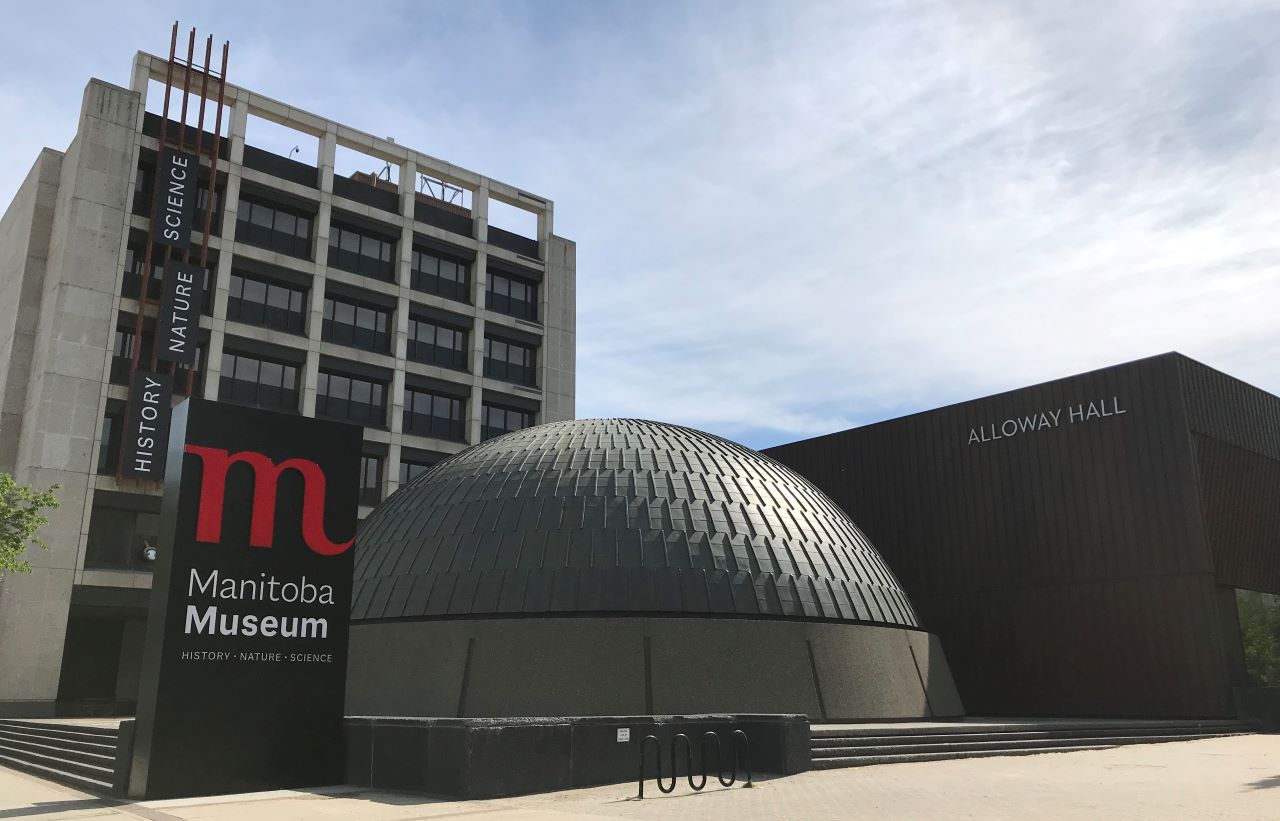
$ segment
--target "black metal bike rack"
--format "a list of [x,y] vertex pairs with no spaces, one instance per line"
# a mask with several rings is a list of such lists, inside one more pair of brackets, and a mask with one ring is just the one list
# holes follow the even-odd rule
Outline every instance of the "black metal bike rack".
[[729,735],[733,742],[733,767],[726,778],[723,768],[724,757],[720,736],[714,731],[704,731],[701,741],[701,755],[700,780],[695,782],[691,740],[685,733],[676,734],[672,739],[671,754],[671,771],[669,784],[664,786],[662,772],[662,749],[660,740],[654,735],[648,735],[641,742],[638,772],[638,799],[644,799],[645,767],[646,753],[651,741],[656,752],[655,782],[661,793],[668,794],[674,791],[678,780],[677,755],[683,745],[686,775],[690,788],[696,792],[705,788],[708,780],[708,751],[715,750],[715,774],[720,784],[727,788],[733,786],[737,781],[740,762],[745,772],[744,787],[753,787],[750,757],[750,744],[746,733],[738,728]]

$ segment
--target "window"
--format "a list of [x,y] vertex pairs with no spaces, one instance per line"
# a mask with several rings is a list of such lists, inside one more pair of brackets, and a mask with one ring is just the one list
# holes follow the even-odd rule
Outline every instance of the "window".
[[399,465],[399,484],[402,486],[411,482],[433,467],[433,463],[402,459]]
[[[143,266],[145,249],[130,245],[126,250],[124,275],[121,292],[123,296],[136,299],[139,297],[143,275]],[[147,293],[149,299],[159,301],[161,294],[161,285],[163,274],[163,268],[160,262],[163,258],[163,250],[154,250],[152,257],[152,271]]]
[[494,311],[515,317],[536,321],[538,316],[538,307],[537,284],[503,274],[490,271],[486,295],[486,307]]
[[135,177],[135,189],[133,203],[133,214],[150,217],[152,208],[152,187],[154,176],[154,168],[150,166],[138,166]]
[[390,336],[388,332],[389,311],[325,296],[322,332],[323,340],[374,352],[387,353],[390,349]]
[[382,471],[382,457],[370,455],[362,455],[361,462],[359,497],[359,504],[370,506],[376,505],[381,499]]
[[219,400],[276,410],[296,411],[298,406],[297,369],[295,365],[275,361],[250,355],[224,352],[222,358],[222,368],[219,386]]
[[329,241],[328,265],[337,268],[387,282],[395,282],[395,265],[393,259],[394,240],[335,222],[330,226]]
[[[121,296],[138,299],[141,289],[145,249],[130,244],[126,249],[124,273],[121,290]],[[157,246],[153,248],[151,277],[148,284],[147,299],[158,302],[162,294],[164,270],[162,263],[164,256],[164,248]],[[217,262],[216,255],[210,254],[207,268],[203,270],[202,293],[202,314],[211,316],[212,304],[210,293],[212,270],[216,270]]]
[[515,342],[485,337],[484,376],[530,386],[536,385],[536,347]]
[[111,475],[116,472],[120,455],[123,420],[119,414],[107,413],[103,419],[101,431],[101,439],[97,463],[97,474]]
[[[205,355],[204,344],[198,344],[195,349],[195,362],[190,366],[175,363],[174,369],[173,388],[175,393],[195,394],[199,392],[202,374],[202,365]],[[190,392],[186,391],[188,374],[190,372],[191,384]]]
[[316,404],[316,415],[364,425],[385,426],[385,385],[381,382],[359,377],[321,371],[318,378]]
[[457,441],[465,441],[465,421],[462,414],[463,400],[457,398],[415,389],[406,388],[403,418],[404,431],[417,435]]
[[150,570],[153,564],[144,557],[144,548],[158,546],[159,520],[159,497],[143,497],[138,503],[150,509],[135,509],[110,505],[95,501],[91,512],[87,545],[84,563],[86,567],[108,567]]
[[311,258],[311,246],[312,216],[287,207],[268,203],[255,198],[242,196],[238,206],[237,217],[236,240],[304,259]]
[[530,427],[533,423],[533,413],[529,411],[491,405],[485,403],[482,408],[482,442],[510,432]]
[[[135,189],[133,201],[133,213],[147,217],[151,216],[154,203],[154,194],[153,189],[155,170],[154,165],[140,165],[135,174]],[[199,179],[197,183],[197,200],[193,210],[192,227],[193,231],[204,231],[205,212],[209,203],[209,184],[207,179]],[[213,197],[213,212],[210,218],[210,235],[220,235],[221,209],[223,191],[220,185],[215,190]]]
[[304,333],[306,292],[302,289],[280,284],[233,271],[229,280],[229,295],[227,303],[227,319],[298,334]]
[[467,331],[428,320],[410,316],[408,327],[407,358],[415,361],[463,371],[467,370]]
[[414,248],[411,259],[410,286],[416,290],[463,302],[470,302],[469,263],[421,249]]
[[[136,342],[136,337],[133,328],[117,328],[114,334],[113,345],[113,354],[110,369],[109,381],[113,384],[124,385],[128,384]],[[152,343],[152,338],[150,334],[144,332],[142,339],[142,349],[139,355],[140,368],[149,368]]]
[[[200,180],[197,186],[197,200],[193,213],[192,227],[196,231],[203,231],[206,211],[209,205],[209,195],[208,184],[207,180]],[[216,188],[213,195],[213,210],[210,216],[210,227],[209,231],[211,235],[220,235],[222,190]]]

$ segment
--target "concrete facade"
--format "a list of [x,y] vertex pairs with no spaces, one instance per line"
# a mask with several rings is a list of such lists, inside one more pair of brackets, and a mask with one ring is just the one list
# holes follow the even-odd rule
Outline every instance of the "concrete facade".
[[914,719],[962,716],[964,711],[937,638],[921,631],[881,626],[730,618],[590,616],[393,621],[352,624],[346,711],[348,715],[463,717],[733,713],[797,713],[818,720]]
[[[218,212],[210,238],[210,310],[199,320],[203,355],[191,393],[219,398],[223,350],[278,351],[297,364],[297,414],[314,416],[321,367],[385,379],[385,425],[365,425],[366,454],[381,461],[380,498],[398,489],[402,460],[420,464],[451,455],[481,440],[484,404],[516,406],[532,414],[533,424],[574,417],[575,311],[575,245],[553,233],[553,204],[544,198],[228,84],[223,155],[217,167]],[[41,533],[50,550],[27,552],[34,572],[0,579],[0,715],[51,715],[59,711],[59,691],[72,611],[125,619],[110,629],[117,693],[87,711],[126,711],[140,648],[140,614],[151,572],[134,561],[113,563],[93,554],[95,508],[136,511],[135,535],[144,540],[158,509],[159,485],[116,476],[108,426],[122,414],[129,390],[120,378],[119,333],[141,313],[149,327],[158,305],[126,294],[129,255],[151,224],[135,196],[140,166],[157,152],[156,115],[146,113],[146,94],[165,80],[167,60],[138,53],[129,90],[92,79],[86,89],[76,136],[65,152],[43,151],[0,222],[0,463],[21,482],[43,487],[59,483],[61,505]],[[231,274],[238,270],[267,271],[305,291],[305,329],[291,334],[227,317]],[[304,258],[282,254],[236,237],[241,188],[311,211],[310,255]],[[316,137],[315,184],[309,187],[244,163],[250,114]],[[378,280],[327,265],[331,217],[335,211],[397,235],[393,281]],[[324,339],[325,296],[332,292],[355,301],[366,296],[389,314],[390,345],[383,354]],[[335,192],[335,156],[341,145],[399,167],[398,210],[380,209]],[[404,430],[405,390],[416,381],[453,391],[463,399],[464,436],[447,440]],[[408,357],[410,313],[455,317],[469,329],[466,369],[450,369]],[[470,260],[468,300],[448,299],[411,287],[411,255],[420,242]],[[536,377],[530,386],[485,376],[485,336],[507,334],[536,347]],[[451,229],[415,220],[419,173],[470,192],[470,211]],[[489,273],[495,266],[539,284],[536,321],[507,315],[485,306]],[[538,237],[489,241],[488,203],[493,198],[535,215]],[[185,397],[184,379],[175,378],[175,402]],[[204,180],[209,180],[209,157],[203,157]],[[80,637],[92,646],[92,629]]]

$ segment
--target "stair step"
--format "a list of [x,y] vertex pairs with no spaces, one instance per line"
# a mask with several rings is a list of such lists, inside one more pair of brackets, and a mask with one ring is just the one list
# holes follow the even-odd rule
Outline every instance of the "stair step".
[[1147,743],[1162,743],[1239,735],[1239,733],[1201,733],[1158,736],[1112,736],[1085,738],[1047,739],[981,739],[972,737],[958,741],[917,740],[917,743],[906,743],[812,748],[813,760],[848,757],[959,752],[1016,750],[1042,748],[1058,748],[1080,746],[1114,746]]
[[20,750],[105,767],[113,767],[115,759],[115,748],[109,748],[104,751],[87,751],[76,749],[68,749],[60,745],[30,740],[22,740],[4,737],[0,737],[0,747],[12,750]]
[[1229,720],[1146,722],[1132,724],[1114,723],[1073,723],[1055,722],[1006,724],[974,724],[970,726],[953,723],[944,723],[937,726],[905,725],[901,727],[884,726],[862,727],[830,727],[816,724],[811,730],[811,739],[870,737],[891,737],[932,735],[973,734],[989,736],[1033,732],[1079,732],[1095,734],[1123,732],[1134,734],[1141,732],[1163,732],[1193,730],[1216,730],[1253,731],[1257,728],[1247,722]]
[[831,769],[897,763],[909,763],[957,759],[1002,756],[1006,755],[1015,756],[1107,749],[1114,745],[1096,744],[1060,747],[1040,748],[1029,748],[999,751],[994,750],[948,753],[905,753],[889,755],[815,759],[812,763],[812,769]]
[[0,730],[8,730],[28,732],[33,732],[77,740],[96,741],[100,743],[114,743],[118,738],[118,729],[110,728],[12,720],[0,720]]
[[811,740],[811,747],[816,750],[825,748],[867,746],[921,745],[948,743],[964,743],[972,741],[1023,741],[1149,737],[1203,736],[1220,734],[1231,735],[1245,732],[1244,728],[1234,728],[1165,730],[1159,732],[1142,730],[1138,731],[1094,732],[1075,731],[1069,732],[1033,732],[985,734],[977,733],[926,734],[913,736],[856,736],[830,737]]
[[71,786],[86,792],[97,794],[110,794],[113,790],[112,780],[113,775],[109,773],[105,781],[98,778],[85,777],[74,773],[37,763],[24,758],[16,758],[0,747],[0,766],[6,767],[28,773],[42,778]]
[[92,780],[101,780],[110,785],[114,777],[114,760],[105,766],[72,760],[59,755],[19,749],[0,741],[0,754],[10,759],[22,760],[54,770],[72,774]]
[[15,743],[36,743],[65,750],[95,754],[114,756],[117,745],[115,741],[105,739],[90,741],[75,740],[42,734],[34,731],[30,732],[0,728],[0,743],[7,741]]

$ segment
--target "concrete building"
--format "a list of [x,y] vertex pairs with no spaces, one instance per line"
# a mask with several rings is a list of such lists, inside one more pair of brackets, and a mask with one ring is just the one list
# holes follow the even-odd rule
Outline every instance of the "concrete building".
[[[174,400],[189,394],[363,425],[362,513],[444,456],[504,432],[574,416],[575,245],[553,233],[552,201],[229,84],[216,179],[204,159],[197,209],[213,208],[197,364],[174,368]],[[127,712],[132,710],[150,582],[147,553],[157,534],[160,485],[120,475],[120,438],[136,353],[148,359],[163,271],[157,263],[142,294],[161,116],[147,112],[146,94],[166,79],[167,60],[139,53],[128,90],[94,79],[86,87],[75,137],[66,151],[43,150],[0,223],[0,467],[41,488],[58,482],[61,505],[42,532],[50,550],[27,552],[34,573],[5,576],[0,586],[0,716]],[[280,156],[245,142],[251,116],[312,136],[319,148],[315,158]],[[497,201],[527,213],[538,228],[527,237],[489,225],[490,204]],[[374,158],[370,173],[335,174],[340,147]],[[183,134],[208,142],[214,137],[188,126]],[[180,124],[168,123],[171,141]]]

